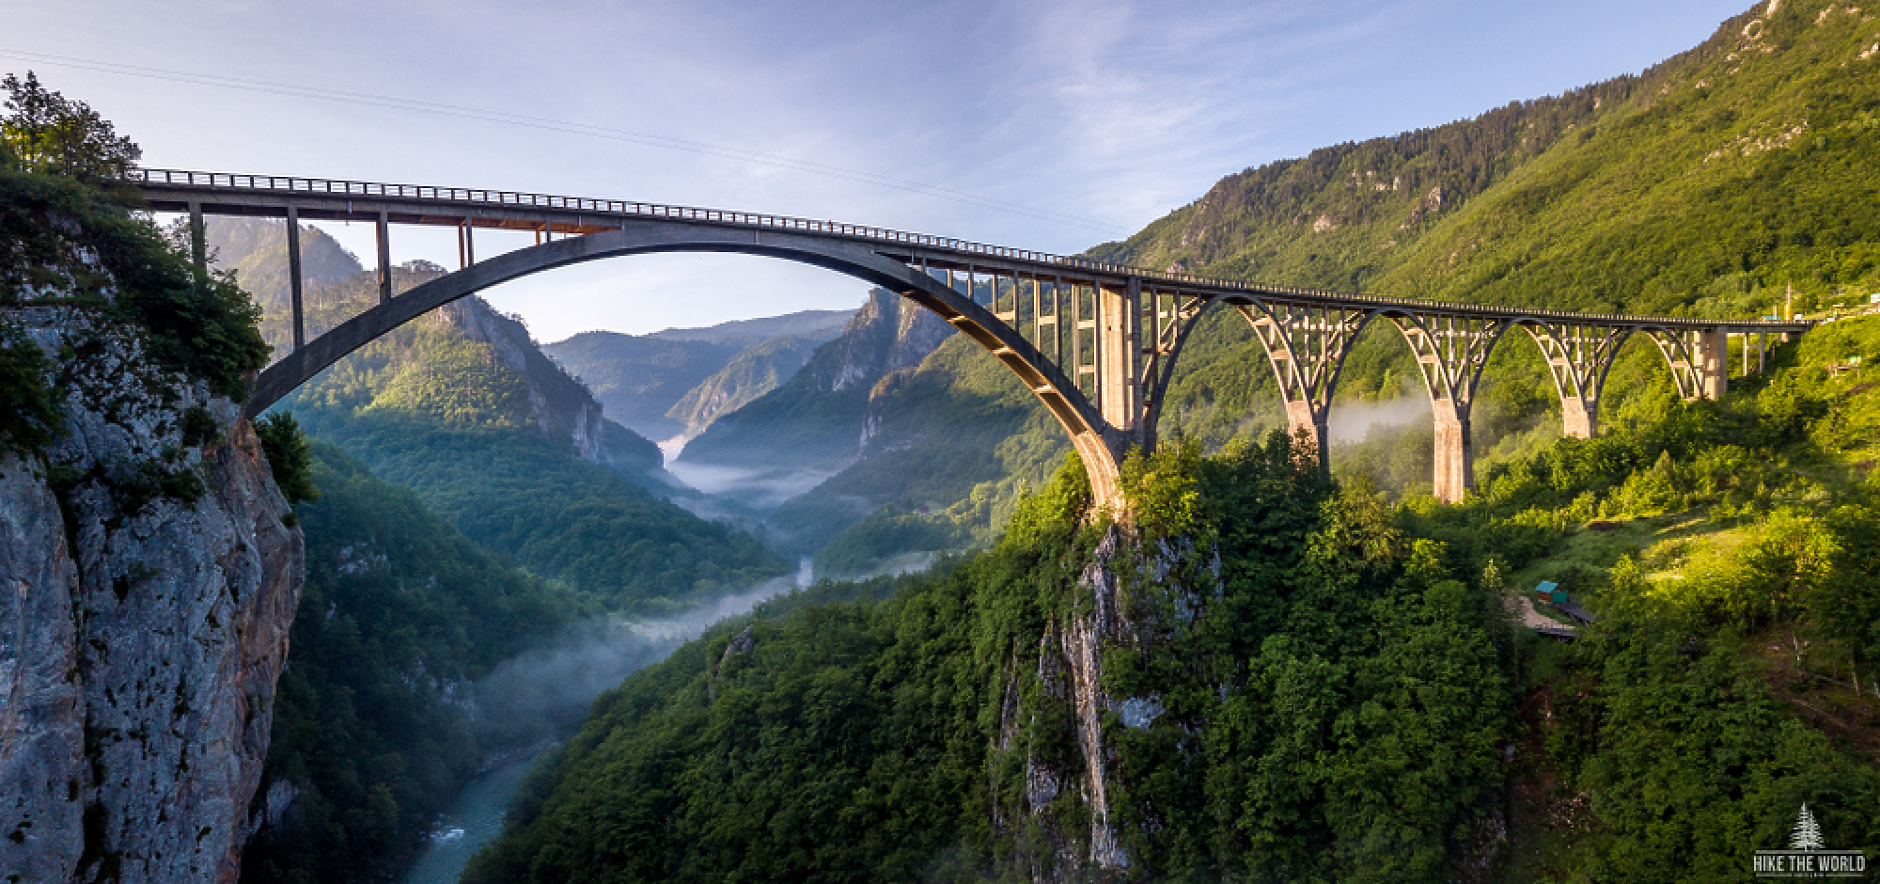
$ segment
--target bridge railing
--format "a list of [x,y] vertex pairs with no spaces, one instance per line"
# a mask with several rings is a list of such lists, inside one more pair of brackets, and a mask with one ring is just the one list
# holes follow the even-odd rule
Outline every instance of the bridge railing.
[[[371,197],[455,204],[465,206],[556,210],[599,215],[719,223],[774,230],[822,234],[1018,261],[1123,277],[1136,276],[1145,282],[1268,296],[1286,296],[1388,307],[1468,313],[1505,313],[1511,311],[1489,305],[1397,298],[1215,279],[1189,273],[1149,270],[1131,266],[883,228],[785,216],[631,201],[560,196],[509,191],[395,184],[346,180],[161,169],[132,169],[127,176],[132,182],[151,186],[340,197]],[[1649,323],[1666,318],[1524,309],[1521,314],[1541,318]],[[1722,322],[1733,327],[1791,327],[1801,323],[1756,321]],[[1677,317],[1668,323],[1716,325],[1719,321]]]

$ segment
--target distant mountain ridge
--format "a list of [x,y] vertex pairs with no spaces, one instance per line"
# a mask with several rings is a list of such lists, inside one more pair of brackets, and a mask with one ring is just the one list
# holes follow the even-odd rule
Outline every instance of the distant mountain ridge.
[[719,416],[771,390],[799,369],[815,346],[838,335],[854,311],[802,311],[775,317],[728,322],[705,328],[669,329],[643,336],[601,331],[585,332],[541,348],[591,386],[610,418],[656,440],[696,435]]
[[804,310],[778,316],[730,321],[706,327],[692,328],[672,328],[652,333],[647,336],[666,340],[699,341],[743,348],[774,338],[804,336],[814,337],[826,335],[832,337],[843,329],[854,315],[855,310]]
[[942,319],[896,295],[876,288],[839,336],[823,344],[787,382],[713,423],[681,452],[680,462],[727,465],[763,464],[772,467],[833,472],[862,454],[870,390],[885,376],[915,366],[954,331]]
[[599,331],[586,332],[543,347],[543,351],[590,386],[609,417],[652,439],[663,440],[685,433],[686,425],[666,416],[675,404],[737,356],[737,348],[706,341],[667,340],[654,337]]

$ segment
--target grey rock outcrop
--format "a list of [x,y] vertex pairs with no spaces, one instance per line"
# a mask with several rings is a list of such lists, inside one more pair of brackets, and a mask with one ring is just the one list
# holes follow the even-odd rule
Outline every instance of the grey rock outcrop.
[[936,315],[895,294],[879,289],[871,290],[869,301],[855,315],[841,336],[820,348],[806,369],[814,371],[819,389],[834,392],[860,386],[871,386],[885,375],[917,365],[953,332],[953,328]]
[[[1052,757],[1026,752],[1022,798],[1015,806],[993,806],[994,829],[1011,833],[1031,826],[1042,838],[1017,857],[1038,884],[1143,880],[1145,873],[1121,842],[1117,782],[1120,771],[1112,734],[1105,731],[1107,713],[1115,713],[1116,726],[1133,729],[1151,728],[1166,712],[1161,696],[1114,696],[1104,686],[1103,661],[1107,648],[1128,647],[1141,651],[1173,645],[1169,632],[1187,627],[1206,600],[1210,582],[1218,586],[1218,573],[1194,566],[1196,553],[1190,546],[1159,543],[1147,558],[1129,529],[1112,526],[1077,580],[1074,599],[1048,621],[1036,649],[1036,679],[1045,702],[1061,706],[1073,750]],[[991,745],[996,755],[1020,751],[1019,733],[1037,725],[1037,711],[1026,709],[1020,699],[1020,669],[1028,659],[1013,649],[998,732]],[[1134,608],[1123,599],[1152,591],[1170,606],[1161,615]],[[1075,818],[1066,820],[1063,796],[1074,796]]]
[[60,354],[66,425],[44,456],[0,458],[0,787],[0,882],[234,882],[249,808],[267,750],[272,703],[303,576],[303,543],[251,429],[232,402],[210,396],[206,387],[152,366],[134,334],[79,307],[30,304],[8,312],[47,353]]

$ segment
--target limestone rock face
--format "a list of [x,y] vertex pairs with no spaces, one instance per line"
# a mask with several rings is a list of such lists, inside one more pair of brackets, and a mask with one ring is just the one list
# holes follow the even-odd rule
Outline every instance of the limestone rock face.
[[0,812],[0,881],[234,882],[250,804],[267,748],[272,702],[304,573],[303,543],[250,427],[232,403],[145,360],[137,337],[76,307],[28,305],[7,315],[60,361],[60,386],[66,394],[66,425],[43,459],[0,458]]
[[868,303],[856,313],[841,336],[819,350],[805,370],[813,372],[817,387],[824,391],[837,392],[853,387],[871,385],[885,375],[916,365],[937,347],[954,330],[944,320],[893,293],[878,289],[871,291]]
[[75,860],[82,851],[81,802],[71,799],[71,790],[89,782],[83,751],[85,714],[77,671],[79,645],[72,604],[78,581],[77,568],[67,545],[58,503],[45,483],[14,456],[0,461],[0,795],[10,796],[0,808],[0,823],[8,831],[0,843],[0,872],[21,881],[63,881],[70,877]]
[[[1053,762],[1028,753],[1024,760],[1025,790],[1017,812],[1028,817],[1044,838],[1034,849],[1023,861],[1037,884],[1128,880],[1132,861],[1118,841],[1111,796],[1116,772],[1116,756],[1103,731],[1104,712],[1144,703],[1140,698],[1111,698],[1102,687],[1102,658],[1105,647],[1132,642],[1135,629],[1118,607],[1118,580],[1110,567],[1122,539],[1118,529],[1111,528],[1077,582],[1079,600],[1072,613],[1051,618],[1041,638],[1036,662],[1039,685],[1051,700],[1067,708],[1075,755]],[[1016,657],[1006,689],[995,753],[1015,752],[1018,731],[1034,724],[1019,706]],[[1065,792],[1075,793],[1088,816],[1069,828],[1052,812],[1052,804]],[[995,805],[992,824],[999,831],[1017,831],[1021,824]]]
[[[1113,728],[1148,729],[1167,712],[1161,695],[1116,696],[1104,687],[1103,660],[1107,649],[1126,647],[1147,654],[1173,654],[1178,634],[1189,627],[1219,589],[1218,557],[1209,563],[1187,542],[1158,541],[1145,553],[1140,536],[1112,525],[1077,578],[1073,600],[1048,619],[1036,650],[1036,675],[1042,702],[1059,707],[1071,751],[1025,749],[1017,737],[1039,723],[1037,707],[1027,709],[1020,696],[1020,668],[1034,664],[1016,649],[1009,665],[998,731],[992,742],[993,770],[1007,761],[998,757],[1023,751],[1023,788],[1017,803],[993,805],[992,824],[1000,833],[1034,832],[1036,837],[1015,852],[1016,869],[1038,884],[1145,881],[1146,872],[1124,847],[1119,765]],[[1157,602],[1145,609],[1139,602],[1152,592]],[[1076,796],[1068,815],[1064,799]]]

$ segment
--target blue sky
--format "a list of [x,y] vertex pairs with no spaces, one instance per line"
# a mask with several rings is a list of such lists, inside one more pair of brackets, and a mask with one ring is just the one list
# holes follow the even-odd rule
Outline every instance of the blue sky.
[[[1124,236],[1202,195],[1221,176],[1330,144],[1430,126],[1647,67],[1704,40],[1725,19],[1749,8],[1743,0],[1320,2],[815,2],[375,2],[7,0],[0,17],[0,71],[37,70],[51,87],[88,102],[144,147],[146,165],[506,189],[699,205],[843,220],[1063,253]],[[543,341],[598,327],[634,333],[862,302],[863,286],[827,272],[760,258],[691,255],[632,258],[556,272],[486,293],[501,309],[521,313]],[[394,229],[394,259],[427,258],[455,266],[450,234]],[[331,228],[360,255],[371,254],[369,229]],[[429,113],[417,105],[467,108],[475,112]],[[329,101],[306,90],[368,97]],[[491,116],[553,122],[521,125]]]

